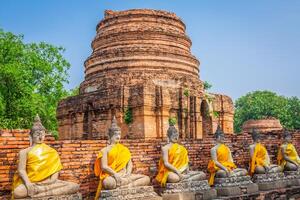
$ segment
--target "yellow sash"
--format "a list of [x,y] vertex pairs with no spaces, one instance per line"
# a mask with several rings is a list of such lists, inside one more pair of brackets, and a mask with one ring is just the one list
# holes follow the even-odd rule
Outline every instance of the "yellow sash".
[[[300,159],[296,150],[293,144],[289,143],[289,145],[288,143],[285,150],[285,154],[292,160],[298,163],[299,165],[300,163]],[[282,154],[281,150],[282,144],[278,151],[277,162],[278,160],[278,165],[279,165],[283,168],[285,167],[286,163],[286,162]]]
[[[188,152],[185,147],[176,143],[170,147],[170,148],[168,152],[168,159],[169,163],[182,172],[186,169],[187,169],[189,160],[188,156]],[[170,171],[170,170],[166,168],[163,162],[163,158],[161,156],[159,163],[158,173],[156,177],[156,179],[163,187],[166,184],[168,175]]]
[[[43,143],[42,144],[38,144],[36,145],[28,152],[27,157],[26,169],[27,175],[29,179],[32,183],[40,182],[49,177],[53,174],[61,170],[62,169],[62,165],[60,161],[59,155],[56,150]],[[13,190],[21,184],[24,184],[21,178],[18,174],[17,172],[16,172],[13,179]]]
[[[230,161],[229,157],[230,153],[230,150],[226,145],[222,144],[218,146],[217,153],[217,159],[219,163],[220,163],[229,170],[231,170],[237,168],[235,164],[231,161]],[[213,185],[214,181],[214,178],[217,171],[221,169],[220,168],[216,166],[215,162],[212,160],[210,160],[208,164],[208,170],[210,173],[209,184],[212,185]]]
[[[114,145],[111,149],[108,154],[108,159],[107,159],[109,167],[116,172],[120,171],[127,166],[127,164],[130,160],[131,159],[131,155],[129,149],[123,145],[118,143]],[[96,176],[100,178],[96,194],[95,199],[99,199],[102,187],[102,183],[105,178],[111,175],[107,173],[103,171],[102,172],[101,165],[102,152],[100,152],[97,157],[96,162],[95,160],[94,171]]]
[[262,144],[259,143],[255,145],[253,156],[251,157],[250,164],[250,170],[249,174],[252,176],[254,172],[256,167],[259,166],[265,166],[269,163],[266,162],[267,155],[268,153],[266,149]]

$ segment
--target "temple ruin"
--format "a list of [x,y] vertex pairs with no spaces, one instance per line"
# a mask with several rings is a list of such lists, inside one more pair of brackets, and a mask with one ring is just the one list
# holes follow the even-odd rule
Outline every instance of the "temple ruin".
[[182,20],[173,13],[158,10],[140,9],[122,11],[116,11],[106,10],[104,19],[100,21],[96,28],[97,34],[91,44],[93,51],[84,63],[85,69],[85,79],[80,85],[80,94],[63,100],[58,104],[57,115],[59,126],[60,139],[101,139],[105,138],[113,116],[115,115],[122,130],[122,138],[160,138],[165,136],[169,119],[176,119],[179,132],[181,138],[193,138],[200,139],[214,132],[219,123],[225,133],[233,134],[233,104],[230,97],[219,94],[209,94],[204,89],[203,83],[200,79],[200,61],[192,55],[190,50],[192,43],[185,31],[186,27]]

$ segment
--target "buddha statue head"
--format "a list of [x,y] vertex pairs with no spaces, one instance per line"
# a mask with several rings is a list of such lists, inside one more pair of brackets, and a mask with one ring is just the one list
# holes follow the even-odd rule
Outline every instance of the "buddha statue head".
[[252,129],[251,135],[254,142],[260,142],[261,138],[261,137],[260,133],[255,130],[257,129]]
[[222,130],[221,129],[220,125],[218,125],[217,129],[214,135],[215,138],[217,143],[223,143],[224,141],[225,136]]
[[179,134],[175,126],[173,125],[169,125],[169,127],[167,131],[167,133],[168,141],[174,143],[178,142],[179,136]]
[[31,143],[36,144],[44,143],[43,142],[46,134],[46,130],[45,128],[42,124],[39,116],[37,115],[36,115],[33,125],[30,131],[30,139]]
[[283,132],[283,138],[284,142],[289,143],[293,142],[292,141],[292,136],[290,132],[286,130]]
[[115,115],[112,120],[111,127],[110,127],[108,132],[109,140],[110,144],[114,144],[119,142],[121,138],[121,130],[119,126],[117,125],[117,121],[115,117]]

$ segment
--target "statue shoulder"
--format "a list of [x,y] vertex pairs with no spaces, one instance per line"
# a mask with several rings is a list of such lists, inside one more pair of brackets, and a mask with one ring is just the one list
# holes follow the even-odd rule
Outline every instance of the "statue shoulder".
[[163,151],[168,151],[170,147],[170,144],[167,144],[161,147],[162,152]]
[[32,148],[33,147],[30,147],[20,150],[19,155],[19,157],[23,157],[27,155]]
[[287,144],[282,144],[281,146],[280,144],[280,149],[285,150],[287,148]]
[[111,148],[112,147],[107,146],[103,148],[100,150],[100,153],[104,154],[108,153]]
[[256,145],[257,144],[251,144],[249,147],[249,149],[254,149]]
[[215,153],[217,150],[219,146],[218,144],[216,145],[215,146],[211,148],[210,152],[213,153]]

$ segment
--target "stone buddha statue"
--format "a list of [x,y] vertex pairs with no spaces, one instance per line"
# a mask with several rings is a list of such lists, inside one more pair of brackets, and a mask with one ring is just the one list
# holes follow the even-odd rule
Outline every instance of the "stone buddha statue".
[[280,166],[276,165],[270,163],[270,158],[268,153],[267,150],[263,144],[261,144],[261,137],[259,133],[254,129],[253,129],[251,134],[254,143],[250,145],[250,162],[249,173],[251,176],[255,174],[277,173],[282,172],[282,168]]
[[30,147],[27,148],[20,151],[17,169],[13,179],[12,198],[16,199],[29,197],[30,198],[36,197],[53,196],[73,194],[79,190],[79,185],[75,183],[59,180],[58,179],[59,171],[63,168],[57,151],[44,143],[43,144],[46,133],[46,130],[42,124],[39,117],[36,116],[33,126],[30,131]]
[[133,166],[131,158],[131,154],[128,148],[121,144],[120,143],[121,134],[121,130],[118,126],[114,116],[111,126],[108,131],[109,141],[108,145],[100,151],[95,162],[94,169],[95,175],[100,178],[96,194],[95,199],[99,199],[102,190],[111,190],[121,188],[129,188],[141,186],[146,186],[150,184],[150,177],[140,174],[132,174]]
[[211,149],[211,159],[208,164],[208,170],[210,173],[209,184],[213,186],[215,177],[220,178],[224,178],[234,176],[246,176],[247,174],[247,170],[241,168],[237,168],[237,167],[234,163],[231,152],[229,148],[229,147],[224,144],[224,134],[221,129],[219,125],[214,136],[216,141],[216,145]]
[[198,171],[189,171],[189,163],[188,152],[185,147],[179,144],[178,143],[179,134],[174,125],[170,125],[167,131],[167,137],[168,141],[166,145],[162,147],[162,156],[159,162],[158,175],[157,173],[156,179],[163,187],[168,183],[177,183],[183,181],[195,181],[204,180],[206,177],[205,173]]
[[298,155],[297,151],[295,147],[292,143],[292,134],[287,131],[286,130],[283,134],[283,143],[278,150],[278,158],[277,156],[278,163],[283,169],[285,171],[295,171],[299,170],[300,172],[300,159]]

